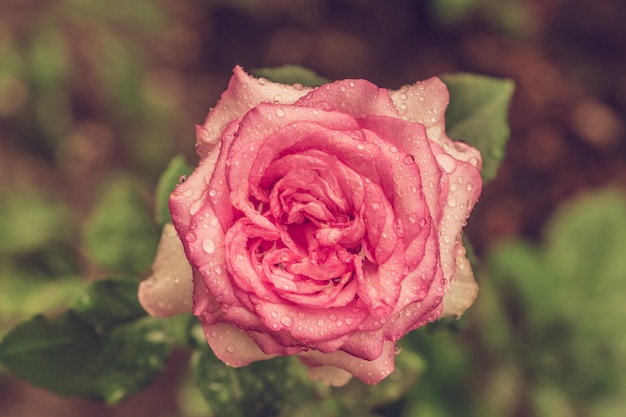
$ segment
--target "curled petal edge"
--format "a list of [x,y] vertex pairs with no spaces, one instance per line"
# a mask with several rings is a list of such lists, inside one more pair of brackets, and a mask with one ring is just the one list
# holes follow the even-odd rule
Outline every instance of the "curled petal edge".
[[185,312],[192,312],[192,295],[193,287],[191,267],[186,257],[183,246],[173,225],[167,223],[163,229],[155,260],[152,267],[152,274],[139,284],[138,299],[143,308],[153,317],[168,317]]
[[443,311],[441,317],[451,317],[460,318],[473,303],[477,296],[478,292],[478,286],[474,278],[472,268],[469,261],[466,256],[466,248],[460,243],[456,255],[456,270],[455,279],[451,286],[446,293],[443,299]]

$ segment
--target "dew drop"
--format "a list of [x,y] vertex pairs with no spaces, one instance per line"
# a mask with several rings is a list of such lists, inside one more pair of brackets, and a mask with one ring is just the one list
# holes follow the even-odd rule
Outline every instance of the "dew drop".
[[202,248],[207,254],[211,254],[215,252],[216,248],[216,246],[215,241],[209,238],[205,238],[202,242]]
[[213,188],[211,188],[208,193],[210,197],[215,197],[217,195],[217,191]]
[[365,144],[361,143],[357,144],[357,149],[362,150],[364,150],[366,148]]
[[285,113],[283,109],[281,108],[277,108],[275,111],[276,116],[280,117],[284,117],[285,115]]
[[227,351],[231,353],[234,352],[235,348],[236,347],[232,344],[229,344],[226,349]]
[[447,203],[448,206],[452,208],[454,208],[457,204],[456,200],[452,198],[450,198]]
[[470,183],[469,182],[466,186],[467,191],[472,191],[473,187],[474,186]]
[[372,203],[372,207],[374,210],[378,210],[380,206],[381,205],[377,202],[373,202],[375,203]]
[[409,154],[410,155],[406,155],[404,159],[404,163],[410,165],[415,163],[414,157],[413,156]]
[[189,232],[186,236],[187,241],[191,243],[196,241],[197,238],[195,233],[191,232]]
[[[409,220],[412,224],[416,223],[417,219],[417,215],[415,213],[411,213],[409,216]],[[420,222],[421,224],[421,221]]]

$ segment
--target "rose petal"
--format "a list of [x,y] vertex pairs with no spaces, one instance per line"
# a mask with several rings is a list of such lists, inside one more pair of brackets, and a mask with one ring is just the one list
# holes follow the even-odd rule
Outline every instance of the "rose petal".
[[192,303],[192,270],[186,257],[183,246],[173,225],[167,223],[163,229],[155,260],[152,267],[152,275],[142,282],[139,287],[138,297],[141,305],[152,317],[168,317],[179,313],[191,311]]
[[225,323],[218,323],[210,325],[203,324],[205,336],[215,355],[226,364],[233,367],[240,367],[245,366],[254,361],[270,359],[277,355],[271,355],[265,354],[247,334],[231,324]]
[[402,119],[423,124],[426,128],[429,139],[442,144],[442,137],[445,136],[445,110],[449,102],[449,93],[445,84],[438,77],[433,77],[427,80],[417,82],[411,85],[406,85],[397,90],[390,91],[390,95]]
[[473,276],[473,272],[469,261],[466,256],[466,252],[465,248],[461,243],[457,250],[457,255],[456,259],[457,271],[455,276],[455,280],[451,287],[446,293],[443,299],[443,308],[442,317],[453,317],[460,318],[472,304],[476,298],[478,293],[478,286]]
[[375,384],[379,382],[391,373],[394,369],[395,342],[388,341],[384,343],[383,352],[377,359],[371,361],[360,359],[342,351],[337,351],[328,354],[324,354],[318,351],[310,351],[298,354],[308,366],[315,366],[328,365],[340,368],[355,376],[368,384]]
[[316,108],[329,111],[333,110],[350,115],[355,118],[361,118],[366,116],[375,115],[394,117],[399,117],[399,113],[394,105],[387,89],[382,89],[368,81],[360,79],[353,80],[340,80],[323,86],[313,90],[296,102],[296,105]]
[[203,134],[198,136],[198,152],[202,157],[206,156],[219,140],[221,133],[230,122],[241,117],[262,102],[276,102],[290,105],[308,93],[312,89],[305,87],[280,84],[263,79],[250,76],[240,66],[236,66],[227,88],[220,98],[217,105],[208,115],[201,129]]
[[332,366],[308,366],[308,373],[309,377],[313,380],[321,380],[325,385],[329,386],[340,387],[345,385],[352,379],[352,375],[348,372],[340,368]]

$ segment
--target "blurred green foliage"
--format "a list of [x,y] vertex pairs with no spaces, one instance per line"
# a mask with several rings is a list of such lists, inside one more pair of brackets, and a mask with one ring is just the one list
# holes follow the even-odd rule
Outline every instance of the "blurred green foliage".
[[151,211],[146,204],[139,196],[139,188],[129,179],[120,179],[112,182],[100,193],[95,207],[86,220],[82,230],[84,247],[90,257],[99,267],[112,272],[123,272],[140,273],[146,271],[151,265],[155,255],[158,242],[158,235]]
[[512,34],[520,34],[533,29],[533,17],[529,10],[528,3],[521,0],[431,0],[430,5],[433,15],[440,24],[449,28],[459,27],[472,18],[477,17],[501,30],[505,31]]

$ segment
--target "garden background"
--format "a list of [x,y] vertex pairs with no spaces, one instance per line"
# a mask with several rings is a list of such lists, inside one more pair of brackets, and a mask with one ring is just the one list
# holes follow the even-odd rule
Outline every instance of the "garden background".
[[[389,89],[447,72],[471,72],[513,79],[517,86],[510,112],[511,137],[499,176],[487,186],[465,229],[476,253],[483,261],[478,278],[482,293],[461,323],[420,330],[407,338],[406,345],[422,359],[422,369],[402,394],[374,407],[379,416],[617,416],[626,412],[626,302],[626,71],[626,4],[621,0],[297,0],[110,0],[2,0],[0,7],[0,337],[18,321],[39,312],[56,310],[70,299],[79,283],[117,272],[146,277],[159,239],[153,213],[155,182],[172,157],[181,153],[194,163],[195,124],[200,124],[223,90],[236,63],[247,69],[293,64],[305,66],[330,79],[364,78]],[[29,385],[0,369],[0,416],[199,417],[207,411],[187,372],[188,351],[177,350],[165,370],[148,388],[113,408],[81,399],[63,398]]]

